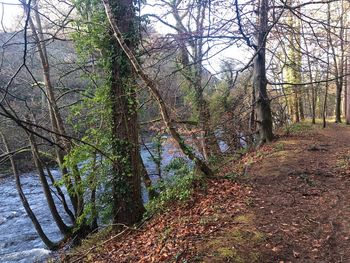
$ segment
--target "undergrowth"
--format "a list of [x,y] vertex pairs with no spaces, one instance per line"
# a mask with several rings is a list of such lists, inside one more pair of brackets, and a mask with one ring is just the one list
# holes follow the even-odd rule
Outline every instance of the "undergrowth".
[[302,135],[308,133],[313,130],[313,126],[314,127],[311,123],[307,122],[301,122],[297,123],[288,124],[284,127],[283,132],[287,135]]
[[194,187],[194,183],[203,180],[199,175],[195,174],[194,169],[184,158],[174,158],[170,164],[166,166],[165,171],[169,176],[160,181],[154,186],[154,190],[160,193],[157,197],[149,201],[146,205],[146,217],[152,214],[159,213],[166,210],[173,203],[179,202],[183,202],[189,199],[193,193]]

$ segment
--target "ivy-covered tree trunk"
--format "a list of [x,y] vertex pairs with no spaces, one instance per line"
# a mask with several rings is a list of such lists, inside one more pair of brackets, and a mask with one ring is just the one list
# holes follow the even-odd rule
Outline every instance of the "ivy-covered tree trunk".
[[272,117],[270,105],[270,101],[268,97],[267,90],[266,63],[266,38],[268,31],[268,0],[261,0],[259,6],[258,14],[257,39],[257,52],[256,56],[254,60],[254,67],[253,82],[254,88],[258,93],[256,105],[257,105],[256,110],[257,117],[258,143],[260,145],[266,142],[270,142],[273,138],[272,123]]
[[[112,36],[113,56],[111,63],[111,83],[110,96],[112,104],[112,142],[115,159],[113,163],[113,219],[114,223],[132,224],[142,219],[144,209],[141,197],[141,177],[139,153],[137,113],[136,85],[132,67],[127,57],[115,39]],[[138,37],[135,28],[135,12],[132,0],[112,0],[110,3],[114,15],[117,19],[117,23],[125,39],[126,43],[130,49],[134,50]]]

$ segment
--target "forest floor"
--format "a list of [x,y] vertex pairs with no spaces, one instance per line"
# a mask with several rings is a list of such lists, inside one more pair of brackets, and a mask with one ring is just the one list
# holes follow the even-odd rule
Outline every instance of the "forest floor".
[[137,230],[125,228],[123,233],[109,238],[99,245],[94,244],[93,248],[82,250],[65,259],[70,262],[235,262],[239,263],[268,262],[286,263],[291,262],[322,262],[326,263],[337,262],[350,262],[350,129],[344,125],[331,124],[324,130],[317,125],[313,128],[309,123],[291,127],[288,135],[280,135],[276,141],[262,147],[257,151],[248,153],[239,161],[226,162],[221,168],[217,177],[199,185],[193,196],[188,202],[171,206],[168,211],[152,218]]

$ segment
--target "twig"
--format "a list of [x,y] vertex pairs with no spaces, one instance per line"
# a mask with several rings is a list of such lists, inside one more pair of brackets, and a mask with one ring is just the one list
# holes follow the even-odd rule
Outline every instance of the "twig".
[[304,218],[308,221],[319,225],[322,224],[318,221],[316,221],[312,219],[307,217],[307,215],[304,216]]
[[70,263],[73,263],[79,262],[84,258],[91,252],[98,247],[103,245],[122,235],[130,229],[129,226],[122,231],[106,240],[101,243],[97,245],[95,245],[89,249],[81,256],[75,260]]
[[139,229],[149,220],[153,217],[153,214],[151,215],[140,222],[137,226],[133,228],[121,223],[119,223],[108,225],[109,226],[121,226],[125,228],[124,230],[106,240],[99,244],[95,245],[87,250],[88,251],[85,251],[83,255],[71,262],[72,263],[80,262],[83,258],[84,258],[91,252],[98,247],[103,245],[122,235],[128,231],[144,231]]

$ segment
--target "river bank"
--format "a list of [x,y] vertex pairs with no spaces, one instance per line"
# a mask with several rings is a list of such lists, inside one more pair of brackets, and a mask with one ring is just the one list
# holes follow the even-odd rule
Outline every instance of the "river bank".
[[[46,260],[51,252],[47,250],[35,231],[22,205],[17,192],[14,179],[10,171],[8,173],[0,175],[0,263],[17,263],[42,262]],[[58,240],[62,237],[59,230],[53,221],[45,200],[39,179],[35,171],[32,172],[22,173],[20,177],[23,189],[28,199],[44,230],[51,239]],[[152,181],[157,181],[156,167],[149,152],[152,148],[152,144],[147,142],[147,147],[143,146],[141,150],[141,155],[146,167]],[[172,161],[171,160],[182,155],[171,143],[164,143],[162,150],[162,169]],[[59,211],[65,211],[54,194],[53,197],[58,207]],[[142,196],[145,203],[148,199],[148,192],[143,188]],[[57,179],[60,175],[59,170],[54,168],[50,170]],[[64,219],[67,223],[71,223],[66,215]]]
[[244,155],[239,161],[235,160],[220,166],[216,177],[207,179],[204,183],[194,185],[193,195],[186,202],[174,203],[161,213],[152,217],[138,229],[126,229],[121,235],[111,234],[104,239],[67,256],[66,262],[114,262],[118,263],[141,262],[196,262],[213,263],[232,262],[249,263],[272,262],[350,262],[350,207],[349,203],[350,195],[349,189],[350,185],[350,140],[350,128],[343,125],[330,124],[325,130],[320,125],[298,124],[291,127],[274,142]]

